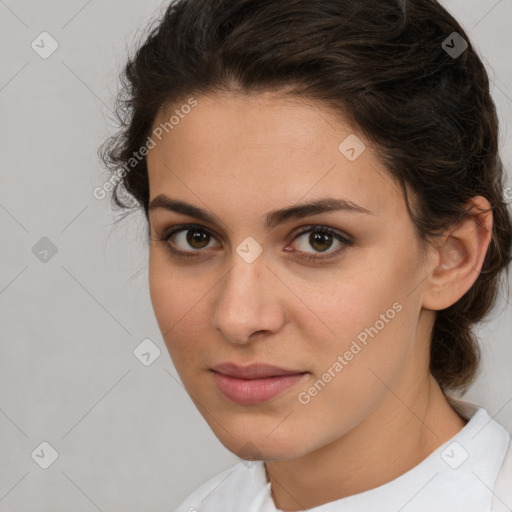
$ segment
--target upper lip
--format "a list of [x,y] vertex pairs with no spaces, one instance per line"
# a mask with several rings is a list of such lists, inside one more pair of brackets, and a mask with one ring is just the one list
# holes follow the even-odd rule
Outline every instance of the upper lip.
[[239,365],[230,362],[226,362],[212,367],[213,371],[232,377],[238,378],[251,379],[263,378],[267,377],[287,375],[295,375],[307,372],[296,370],[288,370],[276,366],[256,363],[244,366]]

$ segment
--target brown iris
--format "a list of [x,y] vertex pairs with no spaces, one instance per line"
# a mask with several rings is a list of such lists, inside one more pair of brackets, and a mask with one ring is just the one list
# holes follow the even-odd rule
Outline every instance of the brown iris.
[[[311,246],[320,251],[324,251],[330,248],[332,244],[332,235],[326,232],[317,231],[315,232],[311,232],[309,238],[309,242]],[[319,247],[315,245],[321,245]]]
[[191,247],[193,247],[197,249],[201,249],[208,245],[210,235],[201,230],[197,229],[189,229],[187,232],[186,238]]

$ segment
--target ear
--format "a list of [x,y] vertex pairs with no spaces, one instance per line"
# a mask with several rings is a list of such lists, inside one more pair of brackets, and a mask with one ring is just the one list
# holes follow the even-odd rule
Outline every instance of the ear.
[[433,269],[426,284],[423,299],[423,308],[431,310],[442,310],[456,303],[471,287],[479,276],[490,243],[493,224],[493,216],[488,200],[481,196],[474,196],[466,205],[466,214],[463,219],[441,236],[436,243],[433,252]]

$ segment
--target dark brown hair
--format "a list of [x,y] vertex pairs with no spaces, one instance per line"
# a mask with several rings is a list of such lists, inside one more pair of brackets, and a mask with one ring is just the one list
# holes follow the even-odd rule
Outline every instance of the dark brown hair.
[[[498,119],[490,94],[488,73],[460,24],[435,0],[179,0],[171,4],[124,69],[117,110],[122,129],[102,146],[99,155],[118,180],[112,194],[114,207],[132,211],[134,204],[148,214],[149,188],[146,158],[133,162],[133,155],[145,145],[157,113],[164,107],[178,104],[192,95],[209,94],[224,90],[250,94],[289,88],[292,95],[318,100],[348,120],[373,144],[391,177],[402,187],[411,218],[423,245],[464,217],[467,200],[479,194],[490,201],[494,220],[492,238],[481,272],[472,288],[453,306],[438,312],[432,334],[430,369],[443,390],[465,390],[476,376],[481,353],[472,326],[490,311],[499,293],[499,278],[511,259],[511,217],[503,198],[503,172],[498,150]],[[458,56],[448,50],[462,48],[464,39],[469,46]]]

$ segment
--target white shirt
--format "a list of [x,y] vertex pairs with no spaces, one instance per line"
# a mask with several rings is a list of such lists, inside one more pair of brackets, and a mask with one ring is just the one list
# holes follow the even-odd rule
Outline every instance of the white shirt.
[[[512,511],[512,444],[510,434],[499,424],[492,419],[485,409],[466,402],[450,399],[451,404],[468,422],[458,433],[416,466],[392,481],[373,489],[312,508],[307,512],[485,512]],[[174,512],[283,512],[275,507],[271,494],[271,484],[267,480],[263,461],[239,461],[234,466],[220,473],[202,485],[187,497]]]

